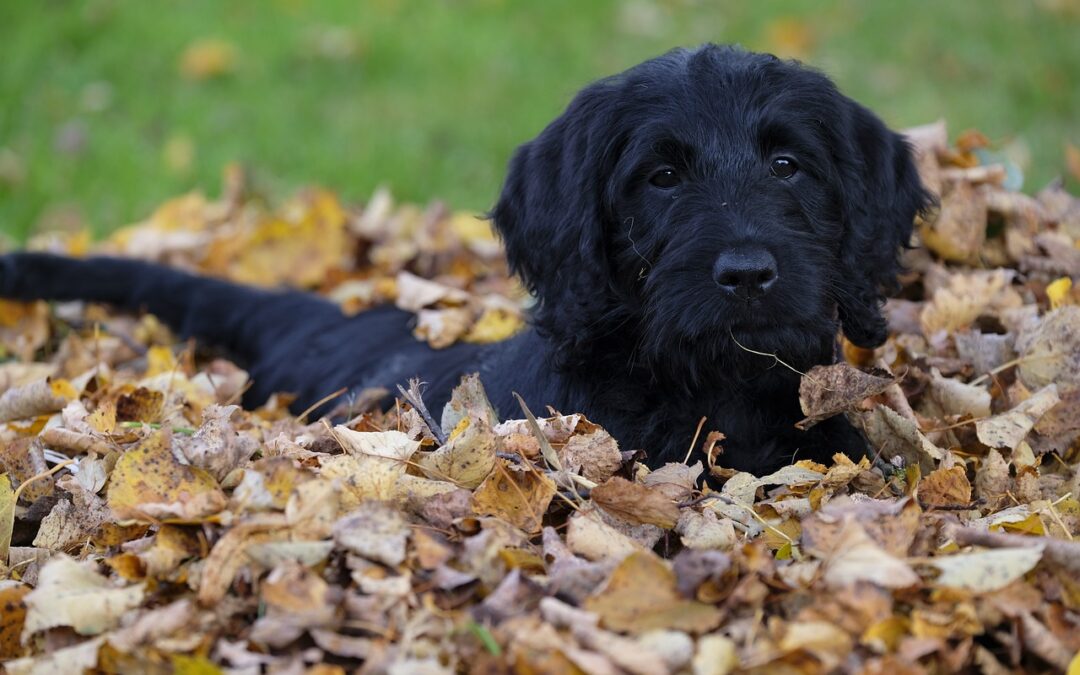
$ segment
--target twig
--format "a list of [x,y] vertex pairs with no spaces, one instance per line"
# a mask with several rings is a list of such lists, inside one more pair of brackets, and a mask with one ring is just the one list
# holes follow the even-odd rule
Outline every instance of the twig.
[[805,377],[824,389],[828,391],[832,391],[832,389],[801,371],[792,366],[781,359],[774,353],[764,352],[752,349],[741,344],[735,337],[733,333],[729,329],[729,335],[734,343],[740,348],[745,351],[754,354],[773,358],[776,364],[779,364],[799,375]]
[[692,454],[704,424],[708,417],[702,416],[698,424],[694,435],[682,464],[686,464],[689,460]]
[[1006,362],[969,382],[969,384],[975,386],[980,385],[986,380],[993,376],[1011,368],[1031,361],[1044,360],[1053,357],[1049,355],[1029,355],[1016,358]]
[[440,446],[445,445],[448,439],[447,435],[438,423],[432,417],[423,401],[420,389],[421,384],[418,379],[413,378],[409,380],[409,389],[407,390],[400,385],[397,385],[398,390],[403,398],[418,412],[427,427]]
[[297,422],[303,424],[309,414],[324,404],[340,396],[348,391],[348,387],[343,387],[338,390],[326,396],[312,404],[299,415],[297,417]]
[[537,440],[540,447],[542,456],[551,468],[558,472],[563,470],[562,464],[547,438],[541,429],[535,416],[528,407],[523,398],[516,392],[512,392],[526,416],[530,428]]

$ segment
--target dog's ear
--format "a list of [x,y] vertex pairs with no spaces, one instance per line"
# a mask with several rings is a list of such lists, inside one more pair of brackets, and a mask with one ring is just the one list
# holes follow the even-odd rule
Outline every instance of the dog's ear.
[[882,307],[886,295],[896,291],[902,249],[909,246],[915,217],[932,203],[932,197],[921,183],[909,145],[903,137],[891,131],[873,113],[854,102],[849,102],[850,115],[839,142],[844,225],[845,229],[841,252],[844,292],[840,293],[839,314],[844,334],[856,345],[870,348],[883,344],[888,334]]
[[606,195],[617,157],[621,134],[618,129],[617,84],[603,80],[582,90],[563,113],[536,138],[518,148],[511,161],[501,195],[490,216],[504,243],[510,265],[540,302],[534,316],[543,327],[551,329],[558,325],[564,334],[569,334],[578,320],[587,320],[588,303],[594,303],[610,282],[604,244],[605,223],[610,217]]

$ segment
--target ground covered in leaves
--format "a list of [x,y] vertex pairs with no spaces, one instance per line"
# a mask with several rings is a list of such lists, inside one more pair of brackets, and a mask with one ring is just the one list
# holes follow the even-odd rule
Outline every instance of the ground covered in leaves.
[[[445,410],[426,412],[416,388],[389,411],[370,409],[378,393],[337,400],[337,423],[288,414],[286,394],[251,412],[236,406],[248,376],[227,359],[176,339],[152,317],[131,317],[76,303],[0,304],[0,337],[7,360],[0,364],[0,654],[7,672],[313,673],[570,672],[640,674],[758,672],[1080,672],[1080,307],[1071,280],[1080,275],[1080,201],[1053,184],[1032,197],[1011,190],[1015,177],[976,133],[963,134],[951,148],[941,123],[912,131],[925,181],[940,197],[940,209],[918,225],[921,247],[912,251],[903,294],[887,306],[893,336],[875,353],[844,347],[849,363],[805,373],[801,393],[807,424],[844,413],[865,430],[877,454],[858,463],[838,454],[830,467],[804,461],[762,478],[723,469],[723,431],[705,423],[688,461],[648,471],[640,462],[648,449],[622,448],[602,429],[574,411],[492,411],[479,381],[467,377]],[[94,249],[157,260],[251,283],[316,287],[352,313],[388,301],[417,313],[417,336],[435,345],[503,339],[520,328],[526,298],[507,276],[497,244],[482,221],[435,206],[422,211],[378,194],[362,209],[343,206],[332,194],[311,190],[273,209],[248,192],[241,171],[229,170],[220,200],[183,196]],[[71,236],[38,244],[80,255],[90,247],[85,237]]]

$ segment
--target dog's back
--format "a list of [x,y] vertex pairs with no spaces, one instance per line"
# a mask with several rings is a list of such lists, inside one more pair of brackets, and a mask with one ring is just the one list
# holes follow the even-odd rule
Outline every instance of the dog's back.
[[253,384],[245,395],[244,405],[257,405],[277,391],[295,394],[294,411],[301,411],[340,389],[384,388],[393,393],[397,384],[419,376],[427,382],[431,405],[437,410],[461,375],[479,367],[482,347],[463,343],[437,352],[411,336],[412,315],[391,306],[381,306],[352,317],[345,317],[336,305],[315,295],[294,291],[273,291],[236,284],[136,260],[103,257],[78,259],[47,254],[18,252],[0,256],[0,297],[22,300],[79,300],[108,303],[126,310],[151,312],[181,335],[224,350],[251,373]]

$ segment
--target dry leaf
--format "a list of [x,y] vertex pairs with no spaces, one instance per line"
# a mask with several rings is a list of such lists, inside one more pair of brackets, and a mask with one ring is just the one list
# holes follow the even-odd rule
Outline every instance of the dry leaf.
[[219,512],[225,507],[227,500],[214,478],[205,471],[179,463],[171,452],[171,434],[164,430],[153,433],[136,447],[124,453],[118,461],[110,477],[107,503],[120,519],[156,522],[163,520],[194,522]]
[[989,447],[1014,449],[1020,444],[1043,415],[1060,402],[1055,384],[1050,384],[1036,392],[1032,396],[1004,414],[976,421],[976,430],[979,440]]
[[0,397],[0,422],[30,418],[59,411],[71,400],[77,397],[78,393],[68,380],[48,378],[7,390]]
[[703,633],[713,628],[719,623],[721,616],[718,608],[695,601],[685,599],[676,591],[674,574],[666,563],[650,552],[632,552],[615,568],[603,589],[585,601],[584,608],[600,616],[603,625],[610,629],[638,634],[657,629],[680,630],[695,633]]
[[853,518],[849,517],[845,521],[830,553],[825,559],[823,569],[823,579],[830,588],[842,588],[864,581],[886,588],[904,588],[918,584],[920,580],[919,576],[902,560],[891,555],[873,541]]
[[408,524],[398,511],[385,503],[374,501],[365,501],[347,515],[336,522],[333,529],[335,542],[341,547],[363,557],[391,566],[399,565],[404,561],[409,530]]
[[58,626],[69,626],[82,635],[97,635],[116,626],[124,614],[142,602],[145,592],[144,584],[136,584],[125,587],[117,587],[85,564],[81,564],[64,555],[60,555],[51,559],[41,570],[37,587],[23,598],[27,608],[23,636],[24,642],[31,636],[41,631]]
[[799,399],[803,413],[808,417],[795,425],[804,430],[827,418],[839,413],[858,409],[864,399],[881,393],[898,380],[891,373],[878,369],[866,371],[858,369],[846,364],[841,363],[827,366],[816,366],[800,378]]
[[970,504],[972,489],[966,475],[964,464],[957,464],[950,467],[940,467],[923,478],[918,487],[918,493],[920,501],[930,507],[966,506]]
[[495,469],[474,492],[474,508],[477,514],[498,517],[527,532],[540,532],[543,516],[557,489],[555,482],[537,470],[524,467],[500,459],[495,462]]
[[1064,392],[1080,388],[1080,306],[1066,306],[1049,313],[1031,330],[1022,333],[1016,345],[1020,356],[1018,371],[1021,379],[1030,388],[1041,388],[1054,383]]
[[956,262],[976,263],[982,250],[986,238],[987,222],[987,207],[982,191],[973,188],[966,180],[952,184],[951,188],[946,190],[940,200],[940,208],[935,219],[922,225],[919,230],[923,243],[931,250],[943,259]]
[[962,589],[978,593],[987,593],[1000,590],[1022,577],[1034,568],[1042,558],[1043,548],[1038,546],[1015,548],[1003,548],[971,553],[962,553],[932,558],[929,564],[937,568],[941,573],[934,581],[934,585]]
[[674,502],[660,491],[651,489],[643,485],[631,482],[619,477],[612,477],[602,484],[592,489],[590,496],[594,503],[614,515],[634,523],[656,525],[665,529],[672,529],[679,520],[680,512]]

